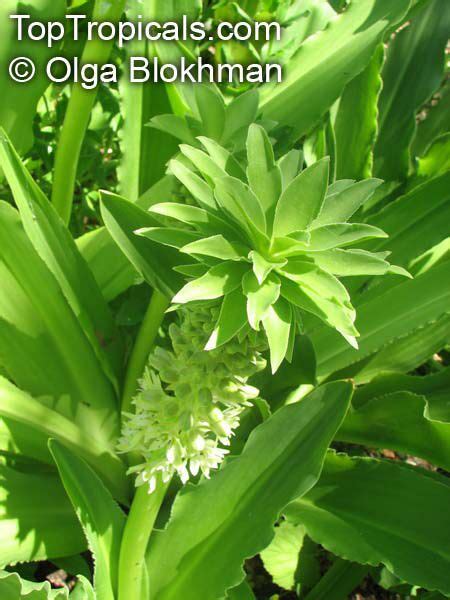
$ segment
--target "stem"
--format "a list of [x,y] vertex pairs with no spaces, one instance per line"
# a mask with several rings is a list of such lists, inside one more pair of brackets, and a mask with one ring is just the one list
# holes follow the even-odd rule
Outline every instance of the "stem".
[[92,108],[96,98],[96,92],[88,92],[75,84],[72,91],[57,149],[53,182],[52,201],[57,212],[66,225],[69,224],[72,210],[74,190],[80,154],[85,135],[89,122]]
[[153,493],[149,494],[146,486],[140,486],[137,490],[126,523],[122,541],[119,562],[119,589],[118,600],[142,600],[142,586],[145,563],[145,556],[149,539],[166,492],[169,483],[164,484],[160,481]]
[[150,353],[152,349],[161,324],[169,304],[167,298],[155,290],[153,294],[146,313],[129,360],[124,385],[122,401],[122,412],[129,412],[131,407],[132,400],[136,392],[139,378],[142,376]]
[[338,557],[330,568],[318,583],[305,598],[305,600],[340,600],[347,597],[360,583],[368,573],[371,568],[367,565],[363,565],[347,561]]
[[[80,82],[73,85],[71,95],[65,117],[56,155],[55,162],[52,196],[52,201],[56,210],[67,226],[69,224],[72,208],[76,177],[81,150],[93,107],[97,96],[98,88],[90,90],[84,89]],[[81,64],[105,64],[109,57],[114,43],[97,39],[87,42],[81,60]],[[102,0],[96,0],[92,20],[97,21],[118,22],[123,12],[126,0],[115,0],[106,3]]]
[[[145,563],[145,555],[149,539],[157,516],[169,483],[164,484],[160,481],[154,492],[149,494],[146,486],[142,486],[137,489],[127,520],[122,540],[119,563],[119,600],[140,600],[142,592],[142,585]],[[135,343],[128,365],[124,386],[122,401],[122,411],[130,411],[132,400],[137,388],[138,381],[143,372],[168,306],[169,302],[167,298],[155,290],[153,294]],[[129,455],[130,462],[135,462],[134,457]]]

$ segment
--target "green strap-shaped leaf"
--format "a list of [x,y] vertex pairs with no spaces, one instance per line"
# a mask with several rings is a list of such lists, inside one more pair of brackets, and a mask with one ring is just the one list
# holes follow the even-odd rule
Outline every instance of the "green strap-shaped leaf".
[[152,118],[148,124],[148,126],[158,130],[166,134],[169,134],[176,138],[182,142],[190,145],[197,146],[198,143],[185,118],[172,114],[165,114],[163,115],[158,115]]
[[201,277],[206,274],[209,269],[206,264],[196,263],[191,263],[193,264],[181,265],[173,268],[175,271],[189,278],[197,278]]
[[425,396],[420,396],[411,392],[399,391],[386,394],[381,394],[350,411],[337,435],[338,440],[380,448],[388,448],[407,454],[420,457],[443,469],[450,470],[450,424],[433,420],[430,416],[428,402]]
[[[334,182],[329,185],[327,192],[327,197],[336,194],[338,194],[350,188],[355,184],[355,180],[351,179],[342,179]],[[324,205],[323,210],[326,209]]]
[[[19,42],[17,34],[17,21],[10,20],[10,15],[17,14],[30,15],[30,21],[46,22],[50,20],[63,21],[67,4],[62,0],[35,0],[24,6],[19,0],[5,0],[0,7],[0,21],[2,25],[2,33],[0,43],[0,88],[2,92],[2,97],[0,105],[0,126],[4,128],[20,152],[25,154],[33,144],[33,121],[36,111],[37,103],[49,84],[45,71],[46,65],[52,57],[58,56],[60,52],[59,45],[55,44],[53,48],[48,48],[46,43],[38,43],[26,37]],[[34,61],[36,68],[36,76],[24,86],[21,82],[16,82],[9,76],[8,67],[10,61],[20,56],[26,56]]]
[[318,216],[324,201],[328,185],[329,159],[327,158],[317,162],[298,175],[283,192],[276,209],[273,231],[275,237],[286,236],[293,232],[305,230]]
[[128,488],[124,465],[117,455],[108,448],[103,446],[95,437],[89,435],[67,418],[43,404],[17,388],[4,378],[0,377],[0,415],[28,426],[40,433],[45,441],[50,437],[56,438],[78,453],[93,466],[116,496],[125,503],[128,498]]
[[140,279],[140,275],[115,242],[105,227],[102,227],[84,234],[76,240],[77,245],[83,257],[88,264],[106,301],[110,302],[132,286]]
[[282,588],[289,590],[294,588],[299,559],[299,554],[302,547],[305,536],[305,529],[300,525],[295,525],[283,520],[275,530],[275,535],[270,545],[260,554],[265,567],[272,577],[274,582]]
[[320,600],[324,598],[328,600],[341,600],[348,597],[363,580],[369,574],[370,568],[366,566],[344,560],[339,558],[335,558],[332,564],[321,579],[317,583],[309,593],[305,596],[305,600]]
[[345,305],[350,302],[350,297],[344,285],[335,277],[329,273],[308,263],[300,261],[296,262],[292,261],[292,264],[289,264],[280,271],[287,278],[298,283],[302,288],[307,287],[323,297],[331,300],[333,299]]
[[188,190],[198,202],[202,208],[209,209],[216,209],[216,204],[213,192],[208,184],[178,159],[175,159],[170,162],[170,167],[171,171],[175,176]]
[[174,249],[163,248],[157,243],[136,235],[135,230],[144,227],[154,227],[160,224],[147,212],[116,195],[104,193],[102,197],[102,203],[101,208],[104,221],[109,233],[136,269],[146,280],[151,285],[170,298],[182,284],[182,278],[173,271],[173,267],[180,264],[179,253]]
[[5,134],[0,131],[0,162],[17,204],[25,231],[36,250],[56,278],[71,307],[85,331],[107,373],[117,386],[116,377],[119,376],[123,351],[118,332],[109,309],[93,276],[79,252],[71,235],[52,206],[33,180],[21,161]]
[[445,51],[450,31],[450,16],[447,0],[431,0],[424,5],[423,9],[416,13],[410,25],[396,35],[390,43],[385,66],[383,70],[383,88],[380,99],[379,133],[375,150],[375,172],[377,176],[389,180],[400,180],[406,178],[410,165],[410,148],[416,127],[415,120],[416,113],[440,85],[445,64]]
[[359,351],[354,350],[345,345],[333,331],[322,328],[310,333],[319,360],[318,369],[318,377],[325,377],[371,355],[388,343],[405,336],[437,319],[449,311],[450,301],[450,262],[434,267],[434,268],[413,280],[407,280],[393,288],[358,307],[357,327],[360,332]]
[[409,334],[387,343],[373,355],[349,367],[348,375],[354,378],[355,382],[359,384],[368,382],[382,373],[391,372],[410,372],[426,362],[431,357],[450,344],[450,314],[445,314],[424,325],[420,326]]
[[14,420],[2,416],[0,420],[0,451],[7,455],[20,455],[22,459],[47,464],[52,464],[51,456],[46,446],[48,438],[44,435],[31,427]]
[[352,561],[373,565],[384,564],[401,579],[429,590],[439,590],[447,596],[450,592],[450,542],[448,534],[450,526],[450,514],[447,508],[450,501],[450,487],[444,477],[391,462],[329,454],[321,477],[317,485],[305,496],[290,505],[286,512],[289,520],[303,525],[312,539],[337,555]]
[[156,242],[161,245],[179,249],[190,243],[199,239],[200,235],[190,230],[165,227],[145,227],[136,230],[135,234],[146,239]]
[[[120,130],[120,143],[122,155],[118,168],[118,172],[121,195],[130,201],[134,202],[164,175],[167,162],[177,152],[177,143],[170,134],[170,130],[150,129],[144,126],[153,118],[171,111],[167,86],[162,83],[156,83],[151,86],[139,83],[130,83],[130,76],[127,72],[120,80],[121,108],[123,119],[123,126]],[[134,22],[140,17],[147,21],[160,21],[162,9],[161,3],[147,2],[145,4],[129,3],[126,8],[127,20]],[[131,57],[155,55],[151,45],[145,40],[133,40],[125,45],[126,58],[123,63],[128,64]]]
[[[121,106],[124,119],[124,125],[120,132],[120,144],[122,155],[118,170],[121,195],[130,201],[134,202],[164,175],[167,163],[177,152],[177,141],[170,135],[170,130],[159,127],[148,128],[144,126],[156,115],[154,122],[158,122],[158,116],[171,110],[166,88],[163,84],[157,83],[150,86],[138,83],[128,83],[128,74],[121,79]],[[126,45],[129,56],[146,56],[145,45],[137,41]],[[144,11],[142,6],[136,5],[136,14],[142,15]],[[139,51],[136,46],[145,47]],[[153,168],[148,168],[150,162]]]
[[352,178],[350,179],[361,180],[371,177],[373,165],[373,150],[377,134],[378,100],[382,85],[381,70],[384,60],[384,48],[381,44],[376,50],[371,60],[363,72],[347,85],[339,102],[339,109],[336,117],[335,128],[337,155],[336,179]]
[[244,230],[248,232],[248,235],[256,240],[261,239],[266,231],[267,227],[266,219],[260,203],[257,197],[249,187],[238,179],[230,177],[222,177],[216,181],[215,196],[218,203],[225,211],[229,213]]
[[281,293],[284,298],[296,306],[305,311],[313,314],[327,323],[334,328],[344,336],[348,343],[351,339],[352,347],[356,348],[358,344],[354,338],[359,334],[354,325],[356,313],[353,309],[346,305],[341,304],[333,297],[324,297],[313,289],[309,287],[300,285],[283,277],[282,284]]
[[304,156],[303,152],[296,149],[292,149],[279,160],[278,164],[280,168],[282,177],[282,185],[283,191],[287,187],[303,168]]
[[167,202],[154,205],[149,209],[151,213],[169,217],[183,223],[191,225],[203,233],[213,233],[220,234],[224,232],[223,229],[227,224],[211,213],[206,210],[190,205],[184,204],[180,204],[173,202]]
[[377,255],[363,250],[353,249],[346,250],[337,248],[328,251],[318,252],[314,253],[314,262],[321,268],[334,275],[343,277],[348,276],[357,276],[384,275],[389,271],[390,267],[389,263],[384,258],[384,254]]
[[76,586],[69,595],[69,587],[57,589],[53,589],[48,581],[39,583],[22,579],[17,573],[5,571],[0,571],[0,595],[3,600],[70,600],[96,600],[94,591],[90,583],[85,577],[78,575]]
[[206,85],[194,85],[194,94],[198,111],[202,122],[204,135],[214,140],[220,141],[224,130],[225,122],[225,103],[221,95],[214,92],[211,88]]
[[39,583],[24,580],[16,573],[4,571],[0,571],[0,594],[3,600],[22,600],[26,598],[28,600],[68,600],[69,596],[69,591],[67,587],[57,590],[52,589],[49,581]]
[[246,180],[245,170],[243,168],[241,164],[228,150],[224,148],[215,140],[204,136],[199,136],[198,139],[215,163],[227,173],[232,176],[242,181]]
[[367,402],[376,397],[401,391],[405,391],[417,395],[426,397],[427,401],[427,414],[431,420],[446,423],[450,423],[450,406],[448,402],[448,391],[450,387],[450,368],[447,368],[440,372],[432,375],[422,376],[417,376],[398,374],[385,374],[376,378],[366,385],[359,388],[357,393],[354,398],[354,406],[357,408],[361,407]]
[[270,54],[278,57],[282,63],[286,63],[296,52],[301,44],[309,37],[320,31],[324,30],[328,24],[332,21],[336,14],[332,7],[333,2],[329,2],[326,0],[304,0],[299,4],[278,4],[277,17],[285,26],[280,40],[273,40],[270,44]]
[[32,468],[26,471],[19,471],[0,464],[0,567],[19,562],[36,561],[78,554],[86,549],[86,543],[80,526],[74,514],[73,509],[57,476],[48,472],[38,472],[35,463]]
[[254,89],[240,95],[226,107],[226,118],[225,127],[222,140],[225,144],[230,141],[243,130],[251,123],[255,121],[258,113],[259,105],[259,95],[257,90]]
[[351,384],[343,382],[337,382],[318,389],[300,403],[283,408],[252,433],[242,454],[228,464],[209,481],[204,481],[195,487],[190,486],[176,500],[169,524],[163,532],[155,532],[150,544],[148,559],[152,598],[160,600],[178,599],[213,600],[224,595],[226,590],[237,585],[244,577],[241,565],[246,557],[253,556],[269,544],[273,536],[273,525],[283,507],[295,497],[303,494],[314,485],[320,472],[325,450],[330,442],[346,411],[351,393]]
[[[94,276],[105,298],[109,302],[133,285],[140,276],[134,267],[117,245],[106,228],[102,227],[86,234],[77,239],[77,245]],[[147,192],[141,197],[137,204],[140,208],[147,210],[151,205],[165,201],[173,196],[178,184],[174,176],[165,176]]]
[[272,119],[282,125],[292,126],[296,139],[307,133],[316,125],[341,94],[346,84],[359,74],[367,65],[387,29],[400,21],[409,7],[409,0],[359,0],[353,1],[345,12],[332,21],[326,30],[303,43],[286,68],[283,83],[274,85],[268,84],[262,87],[260,107],[264,118]]
[[183,155],[191,161],[192,165],[208,180],[213,181],[218,178],[226,176],[227,172],[221,167],[205,152],[196,148],[184,144],[179,146]]
[[82,526],[95,560],[94,584],[97,600],[115,600],[117,591],[120,544],[125,523],[125,515],[118,507],[101,481],[88,465],[80,458],[58,442],[51,440],[49,446],[58,468],[64,486]]
[[[367,244],[366,248],[374,252],[389,252],[389,262],[408,268],[412,261],[418,258],[428,250],[448,237],[448,223],[450,219],[450,174],[449,172],[424,183],[390,204],[367,220],[372,225],[378,227],[387,233],[389,237],[385,240],[375,240]],[[392,279],[385,279],[370,282],[377,285],[377,294],[392,287]],[[354,291],[361,288],[361,282],[356,282],[348,288]],[[364,301],[364,295],[360,299],[355,299],[356,303]],[[367,285],[367,278],[363,282],[363,288]]]
[[[111,380],[107,377],[94,349],[63,294],[55,278],[39,256],[26,236],[16,210],[8,204],[0,203],[0,276],[2,283],[0,290],[0,351],[1,361],[10,377],[20,388],[25,389],[35,396],[51,396],[55,402],[65,397],[67,410],[65,414],[76,421],[78,425],[102,442],[106,446],[113,446],[118,432],[117,398]],[[85,410],[76,410],[83,405]]]

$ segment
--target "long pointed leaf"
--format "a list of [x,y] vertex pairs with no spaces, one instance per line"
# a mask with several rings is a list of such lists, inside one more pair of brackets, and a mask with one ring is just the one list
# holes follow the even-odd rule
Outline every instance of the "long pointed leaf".
[[396,463],[371,459],[353,458],[330,454],[327,458],[322,476],[315,488],[303,498],[292,504],[287,510],[288,518],[294,522],[301,522],[312,539],[334,553],[347,559],[366,564],[377,565],[381,563],[401,579],[430,590],[439,590],[447,596],[450,592],[450,544],[448,533],[450,526],[450,515],[447,507],[450,500],[450,487],[445,478]]
[[31,242],[57,280],[72,309],[85,330],[99,358],[114,382],[115,377],[111,367],[114,366],[115,376],[119,376],[123,349],[121,345],[119,335],[108,307],[94,278],[79,252],[72,237],[52,206],[33,180],[9,141],[0,130],[0,164],[11,188],[20,213],[24,228]]
[[86,544],[81,530],[60,481],[55,474],[39,472],[19,472],[0,463],[0,567],[17,562],[36,561],[78,554],[86,549]]
[[125,524],[125,515],[114,502],[101,481],[86,463],[59,443],[53,440],[49,444],[52,453],[59,470],[64,486],[82,526],[95,559],[94,587],[96,592],[97,600],[112,600],[116,599],[120,545]]
[[285,70],[284,81],[280,84],[263,86],[261,93],[261,108],[264,118],[272,119],[283,125],[291,126],[297,139],[312,129],[340,95],[346,84],[359,74],[368,64],[378,43],[382,40],[384,33],[404,16],[409,6],[409,0],[361,0],[351,3],[345,12],[334,19],[325,31],[318,33],[303,43]]
[[347,409],[351,393],[351,384],[339,382],[321,388],[300,403],[283,408],[252,433],[242,454],[211,479],[195,487],[190,487],[176,500],[171,519],[165,531],[155,533],[150,544],[148,562],[150,579],[153,583],[152,598],[163,600],[183,598],[187,600],[213,600],[224,595],[226,589],[237,585],[244,577],[241,565],[245,558],[254,555],[268,545],[273,535],[273,525],[282,509],[296,496],[302,495],[313,486],[320,472],[324,453]]

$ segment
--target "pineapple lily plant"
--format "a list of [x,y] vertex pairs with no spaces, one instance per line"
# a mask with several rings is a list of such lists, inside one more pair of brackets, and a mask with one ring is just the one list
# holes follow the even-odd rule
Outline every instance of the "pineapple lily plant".
[[[0,101],[0,594],[1,600],[244,600],[291,597],[303,600],[364,597],[432,600],[450,597],[449,483],[450,461],[450,262],[449,82],[445,59],[450,29],[446,0],[273,0],[84,3],[29,0],[34,17],[47,21],[82,8],[105,20],[136,19],[144,9],[147,18],[168,22],[184,16],[205,21],[212,32],[220,20],[280,21],[285,35],[276,43],[243,42],[178,45],[134,44],[118,52],[111,42],[93,40],[63,50],[104,62],[142,53],[172,61],[187,55],[210,61],[281,61],[286,77],[281,85],[131,85],[122,80],[118,89],[83,90],[77,83],[62,90],[41,79],[19,89],[0,72],[4,94]],[[0,45],[1,63],[17,49],[7,35]],[[51,58],[50,48],[33,47],[38,65]],[[21,9],[17,0],[8,0],[0,15]]]

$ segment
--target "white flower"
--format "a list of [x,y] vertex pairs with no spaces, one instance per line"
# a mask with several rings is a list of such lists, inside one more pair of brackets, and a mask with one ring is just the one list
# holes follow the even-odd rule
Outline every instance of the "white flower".
[[137,473],[136,485],[148,485],[149,494],[155,490],[160,480],[166,483],[176,474],[185,484],[191,475],[196,476],[201,473],[208,478],[211,470],[217,469],[229,451],[221,446],[229,446],[231,438],[239,426],[241,413],[252,405],[250,401],[258,396],[258,390],[247,383],[250,377],[266,365],[260,354],[261,345],[252,333],[253,341],[246,337],[241,344],[234,343],[210,352],[204,350],[205,344],[211,333],[213,318],[210,310],[202,308],[192,312],[183,312],[180,326],[172,325],[169,330],[173,351],[157,348],[151,357],[140,387],[140,391],[134,400],[136,409],[135,414],[127,414],[118,446],[119,451],[142,454],[143,462],[131,468],[130,472]]

